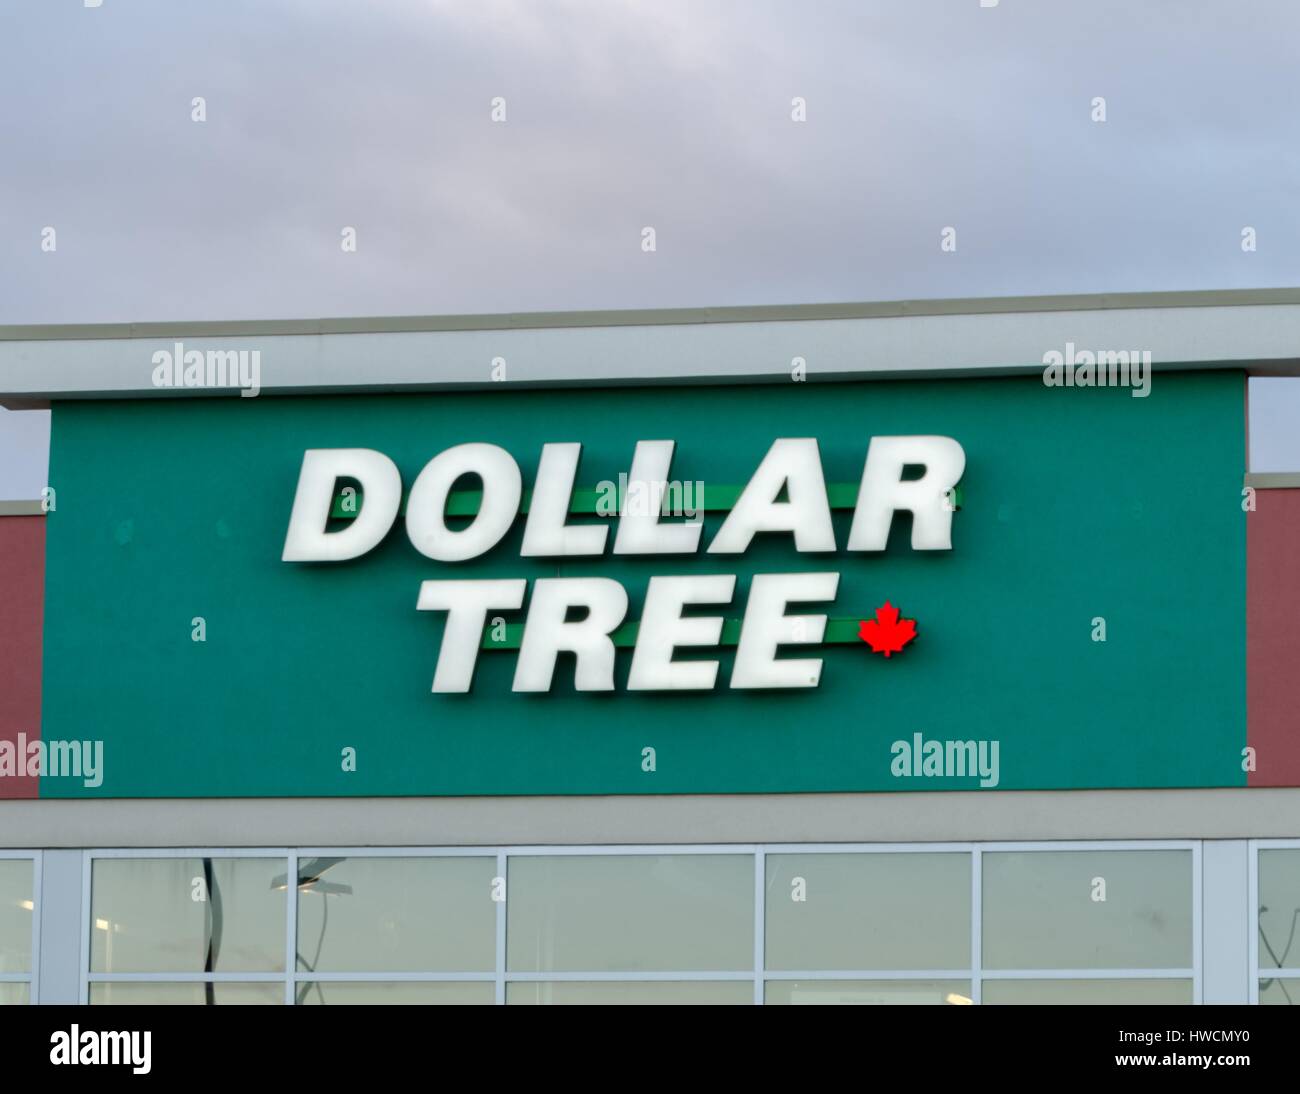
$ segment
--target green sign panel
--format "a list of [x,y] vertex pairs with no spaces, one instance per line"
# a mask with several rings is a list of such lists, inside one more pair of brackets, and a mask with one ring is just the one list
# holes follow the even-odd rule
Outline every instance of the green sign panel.
[[[58,506],[48,517],[42,738],[102,743],[96,778],[43,777],[43,797],[135,797],[689,793],[1240,786],[1245,784],[1245,518],[1240,505],[1245,439],[1239,374],[1162,374],[1142,400],[1123,389],[1061,390],[1027,379],[545,391],[496,387],[479,393],[63,403],[54,409],[50,476]],[[632,516],[637,442],[672,440],[669,503],[699,517]],[[907,510],[900,501],[919,477],[944,504]],[[330,450],[371,450],[354,477]],[[898,475],[888,472],[889,438],[931,444],[897,450]],[[494,459],[492,474],[463,470]]]

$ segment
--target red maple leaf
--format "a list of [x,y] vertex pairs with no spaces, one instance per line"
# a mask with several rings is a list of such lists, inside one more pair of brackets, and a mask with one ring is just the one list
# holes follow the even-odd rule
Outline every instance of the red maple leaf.
[[899,609],[895,608],[887,601],[884,606],[876,609],[874,620],[860,620],[859,637],[870,645],[873,652],[882,653],[888,659],[893,652],[899,652],[916,637],[916,621],[912,619],[899,619]]

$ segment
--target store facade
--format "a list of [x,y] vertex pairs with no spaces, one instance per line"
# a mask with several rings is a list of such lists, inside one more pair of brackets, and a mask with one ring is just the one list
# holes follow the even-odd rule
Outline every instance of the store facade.
[[1300,997],[1300,750],[1288,696],[1300,597],[1290,558],[1300,538],[1300,481],[1246,469],[1246,376],[1295,370],[1300,294],[1267,292],[671,312],[0,330],[0,391],[8,404],[52,408],[49,489],[0,515],[5,673],[0,732],[0,999],[12,1002],[1289,1002]]

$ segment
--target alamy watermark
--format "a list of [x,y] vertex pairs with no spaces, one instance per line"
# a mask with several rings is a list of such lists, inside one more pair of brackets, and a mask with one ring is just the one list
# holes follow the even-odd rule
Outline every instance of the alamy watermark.
[[149,1074],[151,1070],[151,1031],[82,1030],[78,1024],[72,1024],[69,1030],[58,1030],[51,1034],[49,1059],[52,1065],[94,1065],[129,1066],[134,1074],[141,1075]]
[[1152,355],[1150,350],[1076,350],[1074,342],[1067,342],[1065,352],[1051,350],[1043,355],[1043,383],[1050,387],[1132,387],[1131,397],[1144,398],[1150,394],[1152,375]]
[[159,350],[152,354],[152,384],[158,388],[239,388],[241,397],[256,397],[261,389],[260,350],[186,350],[182,342],[176,342],[171,350]]
[[654,515],[684,517],[697,523],[703,520],[703,501],[704,485],[702,481],[659,481],[629,480],[628,473],[622,472],[616,484],[613,480],[603,480],[597,484],[596,514],[600,516],[610,517],[623,515],[645,517]]
[[981,788],[995,788],[1000,780],[1000,742],[996,740],[926,740],[921,733],[914,733],[911,741],[897,740],[891,744],[891,774],[895,777],[979,778]]
[[81,778],[85,787],[96,788],[102,785],[104,741],[28,740],[26,733],[19,732],[16,741],[0,740],[0,777],[66,777]]

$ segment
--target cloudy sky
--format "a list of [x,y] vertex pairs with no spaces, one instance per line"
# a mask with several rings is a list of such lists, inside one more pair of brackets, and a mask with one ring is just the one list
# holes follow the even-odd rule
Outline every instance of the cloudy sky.
[[[653,307],[1300,285],[1299,5],[1290,0],[1001,0],[987,9],[977,0],[691,0],[371,0],[101,0],[0,0],[0,323],[172,320]],[[1300,401],[1286,389],[1267,399],[1277,424],[1253,422],[1253,466],[1300,469]],[[38,430],[0,414],[0,486],[44,477]],[[957,228],[957,253],[940,251],[939,232]],[[641,251],[643,227],[656,229],[656,253]],[[340,249],[343,228],[356,229],[356,253]],[[1257,251],[1242,252],[1244,226],[1256,229]],[[806,100],[806,122],[791,121],[793,98]],[[41,250],[44,228],[55,228],[56,251]],[[505,99],[505,122],[492,121],[495,98]],[[1093,121],[1095,97],[1105,98],[1105,122]]]

